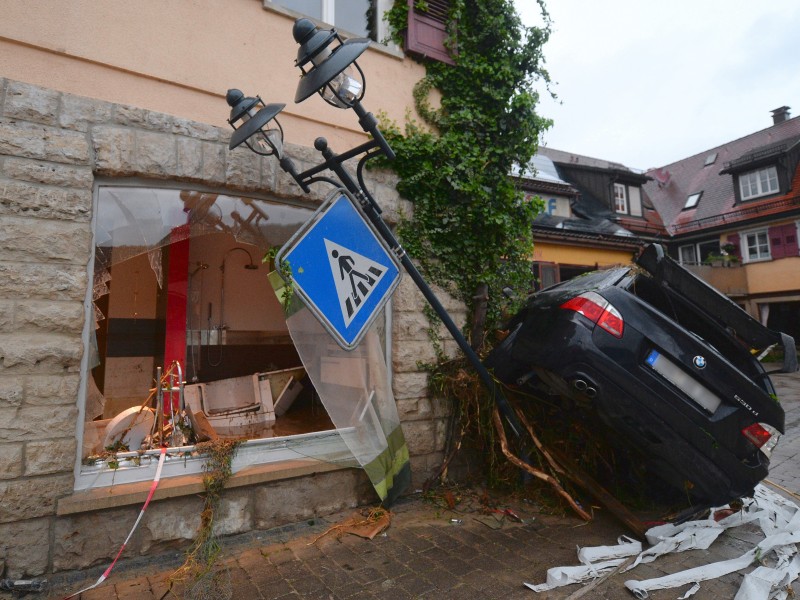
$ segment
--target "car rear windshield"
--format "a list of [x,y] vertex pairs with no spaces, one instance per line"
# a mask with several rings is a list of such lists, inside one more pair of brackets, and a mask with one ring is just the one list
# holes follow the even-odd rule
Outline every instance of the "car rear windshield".
[[641,300],[663,313],[684,328],[690,331],[712,346],[740,370],[752,378],[761,372],[745,344],[738,340],[718,324],[699,311],[698,307],[679,294],[667,287],[660,285],[649,275],[641,273],[631,279],[627,289]]

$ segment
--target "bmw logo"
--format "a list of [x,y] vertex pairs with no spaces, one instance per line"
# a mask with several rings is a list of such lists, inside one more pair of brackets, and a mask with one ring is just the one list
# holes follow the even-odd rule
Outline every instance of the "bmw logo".
[[706,364],[706,359],[702,356],[697,355],[693,359],[693,363],[696,368],[701,369],[705,368],[707,363]]

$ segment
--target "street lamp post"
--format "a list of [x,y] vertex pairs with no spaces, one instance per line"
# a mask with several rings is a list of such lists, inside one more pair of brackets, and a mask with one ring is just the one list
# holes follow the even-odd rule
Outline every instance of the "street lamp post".
[[[354,109],[363,130],[371,136],[370,140],[342,154],[335,153],[322,136],[313,143],[325,161],[300,173],[291,158],[283,153],[283,130],[276,118],[285,104],[264,104],[260,97],[245,97],[240,90],[230,89],[225,97],[231,108],[229,123],[234,129],[229,146],[231,150],[244,143],[252,151],[264,156],[275,156],[281,166],[307,194],[310,190],[309,184],[323,181],[339,187],[339,182],[318,174],[331,170],[344,186],[358,201],[364,214],[396,255],[404,268],[447,329],[494,398],[499,410],[517,437],[522,439],[523,431],[519,419],[490,374],[380,215],[381,209],[364,184],[363,169],[368,160],[380,155],[392,160],[395,154],[379,129],[377,119],[361,105],[366,87],[364,75],[356,60],[369,46],[369,39],[351,39],[343,41],[334,30],[319,29],[309,19],[301,18],[294,23],[293,36],[300,46],[295,63],[303,73],[294,99],[298,104],[318,92],[326,102],[338,108]],[[357,180],[343,167],[343,163],[362,154],[356,172]]]

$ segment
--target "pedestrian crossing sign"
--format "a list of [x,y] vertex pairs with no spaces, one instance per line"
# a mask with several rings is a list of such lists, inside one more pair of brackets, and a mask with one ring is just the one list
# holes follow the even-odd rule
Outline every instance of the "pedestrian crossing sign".
[[363,215],[355,200],[345,190],[339,189],[333,192],[309,221],[303,225],[281,249],[276,256],[276,263],[284,266],[279,272],[306,306],[312,312],[342,348],[349,350],[355,348],[393,293],[400,280],[400,263],[392,250]]

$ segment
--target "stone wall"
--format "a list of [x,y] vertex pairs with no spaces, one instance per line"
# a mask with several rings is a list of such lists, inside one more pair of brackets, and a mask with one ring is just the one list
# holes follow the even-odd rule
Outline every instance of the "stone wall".
[[[139,512],[139,505],[57,517],[58,500],[73,494],[82,352],[83,306],[88,285],[87,266],[93,252],[91,227],[93,188],[96,178],[193,183],[228,192],[268,194],[280,198],[298,197],[299,187],[270,160],[244,150],[228,152],[229,130],[136,108],[83,98],[0,78],[0,398],[0,555],[2,576],[16,578],[84,567],[104,562],[113,556]],[[412,459],[415,488],[441,463],[447,408],[443,401],[430,401],[426,391],[426,376],[416,364],[434,358],[421,311],[424,300],[407,277],[395,295],[393,324],[394,388]],[[267,528],[377,500],[361,470],[344,470],[230,490],[225,495],[221,534]],[[189,496],[153,502],[127,554],[153,553],[186,541],[195,531],[199,517],[199,500]],[[390,173],[368,173],[368,185],[390,223],[410,211],[410,204],[398,196]],[[308,148],[288,147],[301,170],[316,160],[316,153]],[[444,304],[463,322],[464,309],[445,297]],[[310,198],[320,202],[328,189],[318,187]],[[220,97],[220,118],[228,110]]]

